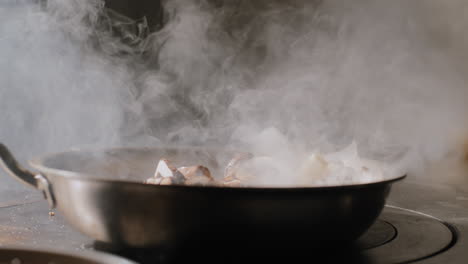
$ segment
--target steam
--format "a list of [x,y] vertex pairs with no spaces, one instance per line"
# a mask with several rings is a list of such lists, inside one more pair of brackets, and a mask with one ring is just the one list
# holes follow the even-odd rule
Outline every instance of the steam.
[[319,151],[328,152],[340,149],[355,141],[361,155],[387,160],[406,154],[401,165],[406,171],[423,166],[425,161],[441,158],[455,147],[465,131],[467,90],[464,86],[467,67],[459,57],[465,50],[466,37],[456,40],[463,26],[438,23],[447,19],[462,22],[462,0],[444,4],[434,1],[270,1],[196,1],[164,0],[164,27],[150,34],[144,20],[122,22],[123,18],[105,9],[102,1],[88,0],[49,0],[46,5],[22,1],[3,1],[0,6],[0,139],[25,158],[42,153],[86,145],[97,147],[128,145],[153,146],[162,143],[198,145],[221,145],[261,152],[279,153],[291,159],[295,152]]
[[[133,107],[131,93],[135,83],[130,68],[124,59],[110,56],[108,53],[124,46],[108,36],[109,32],[100,30],[104,3],[100,1],[51,1],[44,5],[28,1],[3,1],[0,5],[0,101],[0,121],[1,125],[0,134],[2,141],[23,158],[29,158],[47,152],[57,151],[88,145],[99,147],[120,145],[124,127],[132,128],[138,126],[135,122],[124,123],[129,108]],[[97,48],[96,42],[106,40],[107,53],[103,52]]]
[[[466,131],[464,114],[467,110],[464,102],[467,97],[464,79],[449,47],[443,45],[444,39],[439,39],[425,11],[435,3],[407,3],[403,1],[354,1],[350,3],[343,1],[312,2],[308,1],[258,1],[254,4],[241,0],[234,4],[219,0],[216,5],[205,1],[195,1],[188,5],[183,1],[168,1],[166,7],[169,11],[169,21],[157,37],[163,36],[166,44],[159,49],[161,68],[174,76],[189,102],[202,109],[209,128],[194,129],[193,124],[180,128],[182,138],[192,140],[199,136],[204,142],[207,130],[215,138],[223,139],[228,135],[235,146],[243,146],[260,152],[268,144],[271,153],[290,153],[290,145],[282,143],[286,140],[293,146],[311,150],[334,151],[356,140],[361,153],[385,159],[394,159],[405,154],[402,166],[407,170],[421,167],[426,160],[438,159],[450,152],[458,142],[460,134]],[[453,15],[448,13],[441,9],[441,16]],[[274,137],[267,131],[276,130]]]

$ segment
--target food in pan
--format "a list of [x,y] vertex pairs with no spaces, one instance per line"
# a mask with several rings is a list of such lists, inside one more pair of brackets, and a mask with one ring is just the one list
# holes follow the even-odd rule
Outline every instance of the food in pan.
[[178,169],[173,166],[169,160],[165,159],[161,159],[158,164],[155,171],[154,176],[146,180],[146,183],[151,184],[163,185],[176,184],[180,184],[184,182],[184,177],[178,170]]
[[195,166],[185,167],[179,167],[178,170],[184,177],[184,183],[188,184],[197,185],[207,185],[211,183],[214,183],[214,180],[209,169],[203,166],[199,165]]
[[358,155],[356,145],[353,144],[339,151],[326,154],[316,152],[300,156],[303,157],[287,164],[275,157],[263,155],[254,155],[250,153],[236,153],[224,168],[224,176],[220,179],[214,178],[208,168],[201,165],[175,168],[168,159],[161,159],[158,164],[154,176],[145,181],[149,184],[165,185],[172,184],[201,185],[214,185],[234,187],[245,186],[260,186],[267,182],[269,186],[279,185],[277,186],[292,185],[303,186],[355,184],[383,180],[383,166],[376,161],[363,159]]
[[244,163],[249,160],[253,158],[253,155],[250,153],[238,153],[233,157],[225,168],[224,171],[223,185],[228,186],[240,186],[242,181],[243,183],[249,176],[248,172],[244,174],[241,172],[239,172],[239,165]]
[[187,167],[181,167],[177,168],[173,166],[171,162],[167,159],[161,159],[158,164],[155,172],[154,176],[146,180],[145,183],[149,184],[162,185],[178,184],[201,185],[214,184],[214,180],[208,168],[200,165]]

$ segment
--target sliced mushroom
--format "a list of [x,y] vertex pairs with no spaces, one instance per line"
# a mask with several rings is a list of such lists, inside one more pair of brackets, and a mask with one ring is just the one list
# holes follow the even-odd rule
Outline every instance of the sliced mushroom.
[[238,153],[233,157],[225,168],[224,173],[224,185],[233,186],[241,185],[240,184],[240,178],[244,178],[238,174],[239,170],[239,169],[242,164],[249,160],[253,158],[253,155],[250,153]]
[[184,177],[185,179],[185,183],[191,185],[206,185],[212,183],[214,183],[214,180],[208,168],[207,168],[203,166],[199,165],[197,166],[183,167],[179,167],[178,170]]
[[184,183],[185,179],[183,174],[178,171],[171,163],[169,160],[165,159],[161,159],[158,164],[155,172],[154,176],[146,180],[145,183],[149,184],[164,185],[176,184],[180,184]]
[[223,185],[229,187],[240,187],[241,185],[241,181],[237,179],[233,179],[235,180],[225,181],[224,180]]

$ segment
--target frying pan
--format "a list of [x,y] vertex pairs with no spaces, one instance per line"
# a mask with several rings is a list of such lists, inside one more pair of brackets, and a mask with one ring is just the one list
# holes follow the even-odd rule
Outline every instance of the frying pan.
[[56,207],[73,227],[97,241],[125,247],[175,247],[187,245],[200,245],[200,240],[226,248],[233,244],[254,247],[302,244],[307,246],[333,244],[354,241],[376,220],[384,205],[392,184],[406,176],[395,177],[371,183],[335,186],[279,188],[196,186],[172,185],[163,186],[142,184],[143,180],[153,175],[156,163],[160,158],[189,161],[193,164],[203,164],[212,169],[213,175],[221,174],[216,170],[223,167],[231,156],[229,152],[199,148],[126,148],[97,151],[78,150],[49,155],[33,160],[29,164],[39,172],[33,173],[21,168],[7,148],[0,143],[1,163],[10,174],[21,181],[43,192],[51,207]]
[[49,248],[38,248],[2,246],[0,249],[0,263],[8,263],[12,264],[17,263],[51,264],[56,263],[79,264],[138,264],[134,262],[120,257],[100,252],[60,250]]

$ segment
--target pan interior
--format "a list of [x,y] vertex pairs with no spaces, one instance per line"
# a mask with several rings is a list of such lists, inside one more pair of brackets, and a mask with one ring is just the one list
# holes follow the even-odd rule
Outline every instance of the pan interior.
[[[78,150],[53,154],[34,160],[30,162],[33,167],[46,175],[54,175],[76,177],[88,177],[92,179],[124,181],[141,183],[153,175],[159,160],[163,158],[171,160],[175,167],[201,165],[208,167],[213,177],[218,180],[223,179],[224,169],[237,151],[206,148],[186,147],[165,147],[163,148],[124,148],[110,149],[101,151],[83,150]],[[370,182],[366,182],[349,184],[302,186],[280,186],[285,188],[298,187],[326,187],[359,186],[363,184],[370,184],[388,182],[398,180],[404,178],[404,176],[393,174],[387,176],[383,179]],[[279,186],[256,185],[252,188],[258,187],[265,188],[270,187],[274,188]]]
[[222,169],[228,162],[231,156],[227,151],[217,151],[208,149],[186,148],[148,148],[146,149],[117,149],[102,151],[73,151],[50,155],[40,159],[31,162],[32,166],[40,170],[54,169],[63,172],[68,172],[77,173],[81,176],[113,180],[124,180],[141,182],[153,175],[157,164],[162,157],[171,160],[176,167],[198,165],[203,165],[209,168],[215,178],[222,177]]

